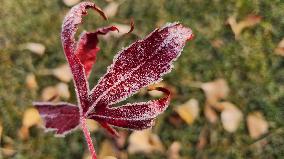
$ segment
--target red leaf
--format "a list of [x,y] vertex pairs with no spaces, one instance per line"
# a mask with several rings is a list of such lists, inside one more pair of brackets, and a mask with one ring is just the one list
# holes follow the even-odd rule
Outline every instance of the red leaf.
[[67,103],[51,104],[53,103],[34,103],[45,122],[46,128],[55,130],[57,135],[62,135],[77,127],[81,123],[84,134],[88,141],[88,145],[92,148],[92,143],[89,134],[86,130],[85,119],[90,118],[96,120],[113,135],[117,134],[115,130],[108,125],[139,130],[153,126],[155,118],[165,110],[169,104],[170,98],[170,92],[164,88],[158,88],[156,89],[165,93],[165,97],[147,102],[143,102],[124,105],[119,107],[110,107],[114,104],[123,100],[137,92],[141,88],[162,80],[162,76],[171,71],[173,61],[175,61],[180,54],[187,40],[191,39],[193,35],[190,29],[185,27],[178,23],[170,23],[159,29],[155,30],[143,40],[137,41],[117,54],[112,65],[108,69],[107,73],[102,77],[97,85],[90,92],[87,78],[89,75],[96,58],[96,55],[99,50],[98,43],[98,35],[103,35],[118,29],[113,26],[99,29],[95,32],[91,33],[87,32],[82,35],[77,43],[74,37],[78,26],[82,21],[82,16],[87,14],[87,9],[91,8],[97,11],[106,19],[104,13],[94,3],[88,2],[82,2],[72,8],[65,18],[63,23],[61,37],[65,55],[70,66],[74,81],[78,102],[78,107]]
[[106,17],[100,8],[97,7],[94,3],[90,2],[82,2],[72,8],[67,14],[63,22],[61,36],[62,43],[64,48],[64,52],[70,67],[73,75],[76,92],[77,95],[79,100],[78,103],[81,115],[83,111],[84,110],[88,108],[88,93],[89,91],[88,84],[84,68],[84,66],[81,62],[79,58],[75,55],[76,49],[76,42],[74,36],[78,28],[78,24],[82,23],[82,16],[87,14],[87,8],[91,8],[97,11],[106,19]]
[[57,136],[63,136],[68,133],[79,125],[79,117],[80,119],[79,110],[77,106],[67,103],[61,103],[55,104],[48,102],[34,102],[33,104],[38,110],[45,123],[46,124],[44,124],[47,130],[51,130],[56,132]]
[[181,51],[184,46],[186,41],[192,37],[192,31],[178,23],[171,23],[159,29],[157,29],[149,35],[148,35],[146,39],[135,42],[127,48],[121,51],[116,57],[113,64],[109,67],[108,71],[91,92],[90,98],[92,99],[92,107],[88,111],[89,114],[95,106],[96,111],[104,107],[121,101],[135,93],[141,88],[153,83],[160,81],[162,76],[170,71],[172,67],[172,62],[179,56]]
[[108,33],[109,31],[113,31],[118,30],[115,26],[109,26],[111,27],[101,28],[99,29],[95,32],[84,32],[81,36],[77,47],[76,54],[80,60],[80,62],[84,65],[84,69],[87,77],[89,77],[92,67],[95,62],[97,52],[101,49],[97,46],[99,41],[98,39],[98,35],[104,35]]
[[147,128],[153,126],[153,119],[156,117],[166,109],[169,103],[170,99],[170,91],[164,88],[157,88],[157,90],[159,90],[167,94],[166,95],[165,97],[157,100],[153,100],[148,102],[144,102],[122,105],[124,106],[115,107],[111,108],[107,107],[105,109],[101,109],[89,115],[89,118],[99,121],[102,121],[110,124],[115,126],[139,130]]

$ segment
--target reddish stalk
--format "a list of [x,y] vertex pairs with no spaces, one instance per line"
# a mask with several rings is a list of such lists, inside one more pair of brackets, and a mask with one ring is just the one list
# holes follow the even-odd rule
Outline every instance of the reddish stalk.
[[94,145],[93,145],[89,130],[88,130],[86,122],[86,118],[82,117],[80,119],[81,127],[84,133],[85,138],[87,142],[88,148],[91,154],[92,158],[93,159],[97,159],[96,153],[94,147]]

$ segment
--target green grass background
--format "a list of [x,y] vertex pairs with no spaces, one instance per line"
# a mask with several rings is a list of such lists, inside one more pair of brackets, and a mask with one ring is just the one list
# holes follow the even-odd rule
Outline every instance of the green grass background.
[[[158,118],[159,125],[155,130],[159,135],[167,148],[174,141],[181,141],[182,145],[181,155],[190,158],[277,158],[284,158],[284,67],[284,57],[275,54],[274,50],[278,43],[284,36],[284,0],[233,0],[229,1],[211,0],[126,0],[120,7],[117,15],[108,21],[104,21],[96,13],[91,13],[85,19],[85,23],[79,29],[93,30],[100,26],[104,26],[112,22],[127,23],[132,16],[135,21],[135,33],[141,38],[148,34],[156,27],[167,22],[179,21],[186,26],[191,27],[195,35],[195,39],[187,44],[181,56],[175,64],[174,70],[164,78],[166,82],[176,87],[178,95],[164,115]],[[31,106],[31,102],[39,99],[42,88],[59,82],[55,77],[39,75],[42,69],[49,68],[54,68],[65,62],[60,40],[61,24],[65,14],[70,9],[60,0],[1,0],[0,9],[0,119],[4,128],[4,136],[8,136],[14,140],[14,146],[17,152],[12,158],[19,159],[60,159],[64,158],[75,159],[81,158],[86,146],[81,132],[77,131],[65,138],[54,138],[51,133],[45,134],[42,130],[35,127],[31,128],[31,136],[29,140],[23,141],[18,138],[17,133],[21,126],[23,112]],[[269,143],[261,148],[257,149],[253,146],[259,141],[250,138],[244,121],[234,134],[227,133],[219,122],[215,125],[209,124],[203,115],[191,126],[184,124],[179,128],[174,127],[166,122],[167,117],[172,113],[175,106],[184,102],[190,98],[197,98],[203,107],[205,98],[202,91],[188,85],[193,81],[211,81],[217,78],[223,78],[227,80],[231,89],[228,99],[239,107],[245,115],[253,111],[261,111],[269,122],[269,133],[263,137]],[[136,35],[119,39],[100,43],[101,48],[91,81],[95,81],[104,74],[113,57],[122,47],[137,39]],[[238,40],[235,40],[234,35],[226,21],[229,16],[236,15],[238,19],[243,19],[250,13],[258,14],[263,18],[260,24],[252,28],[245,29]],[[46,45],[46,52],[44,56],[40,57],[26,50],[22,50],[20,45],[27,42],[38,42]],[[196,145],[200,131],[205,128],[209,130],[210,141],[203,150],[197,150]],[[35,73],[40,89],[36,92],[30,91],[25,85],[25,78],[28,73]],[[97,150],[99,150],[101,141],[105,138],[104,133],[100,131],[92,135],[97,139]],[[128,158],[165,158],[165,154],[156,154],[148,156],[135,155]],[[224,46],[215,49],[210,43],[216,39],[224,40]],[[101,8],[108,4],[103,0],[95,0]],[[70,102],[75,102],[73,87],[70,81],[69,86],[73,95]]]

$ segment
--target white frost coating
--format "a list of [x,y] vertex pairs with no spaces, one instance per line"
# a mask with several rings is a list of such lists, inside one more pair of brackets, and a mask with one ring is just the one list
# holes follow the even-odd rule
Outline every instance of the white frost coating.
[[168,27],[171,27],[180,23],[181,22],[173,22],[171,23],[169,22],[167,23],[159,29],[159,31],[164,29]]
[[38,106],[47,106],[45,105],[52,106],[63,105],[77,107],[77,106],[70,103],[64,102],[53,103],[51,102],[33,102],[33,105]]
[[[149,101],[147,102],[132,103],[128,103],[125,105],[114,107],[109,108],[109,110],[116,110],[123,109],[124,112],[122,112],[124,117],[114,118],[112,119],[129,120],[133,121],[138,120],[145,120],[152,119],[156,117],[164,111],[167,107],[169,103],[168,101],[166,102],[162,108],[162,110],[159,106],[159,101],[160,101],[166,98],[161,98],[163,99]],[[146,110],[142,111],[138,115],[136,111],[134,114],[134,112],[130,110],[124,109],[122,108],[130,107],[134,108],[137,107],[137,109],[139,112],[141,104],[143,106],[148,106]],[[111,119],[112,117],[105,116],[101,115],[96,115],[98,116]],[[129,114],[132,113],[133,113],[134,116],[130,117]],[[143,115],[142,113],[143,112]]]
[[[107,95],[110,90],[114,87],[118,85],[123,81],[124,81],[130,77],[133,72],[137,70],[156,54],[158,52],[164,47],[171,44],[173,38],[175,38],[179,40],[184,40],[184,37],[180,37],[176,36],[184,32],[184,30],[181,30],[180,33],[176,31],[175,32],[173,35],[167,37],[162,44],[156,51],[155,49],[155,53],[147,59],[141,64],[139,65],[131,71],[125,74],[124,77],[125,77],[123,80],[121,79],[114,83],[114,85],[109,88],[100,95],[95,101],[92,105],[87,112],[87,114],[89,114],[99,101],[106,95]],[[177,52],[177,56],[169,62],[170,66],[168,70],[160,74],[162,75],[159,76],[162,76],[167,73],[170,72],[173,67],[172,62],[174,61],[180,56],[182,48],[184,44],[184,41],[183,43],[179,42],[181,46],[181,48],[177,47],[175,47],[175,52]],[[111,72],[113,70],[111,70],[114,66],[115,63],[120,56],[121,53],[125,51],[125,49],[123,50],[121,50],[115,57],[111,66],[109,66],[107,72]],[[130,95],[120,99],[117,101],[109,104],[111,105],[116,103],[124,99],[128,98],[131,94]],[[164,28],[169,26],[173,26],[179,23],[168,23],[167,25],[162,28]],[[148,85],[156,81],[155,79],[150,78],[148,82],[149,83]],[[130,48],[132,45],[142,41],[146,40],[147,38],[143,40],[139,40],[139,41],[134,43],[128,47],[126,49]],[[92,89],[91,94],[93,94],[95,89],[98,85],[94,88]],[[103,76],[99,81],[99,82],[103,80],[105,76]],[[135,89],[131,89],[135,92],[137,90]],[[187,34],[191,35],[191,31]],[[153,32],[148,36],[148,37],[153,34]],[[162,80],[162,78],[157,79],[160,80]],[[155,32],[157,29],[154,31]]]

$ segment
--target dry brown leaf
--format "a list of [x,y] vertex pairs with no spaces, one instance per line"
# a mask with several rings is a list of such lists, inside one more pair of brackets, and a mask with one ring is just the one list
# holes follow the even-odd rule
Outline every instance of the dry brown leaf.
[[244,29],[250,27],[252,27],[261,22],[262,17],[257,15],[248,15],[246,18],[238,22],[236,21],[236,17],[234,16],[229,17],[227,21],[228,23],[231,27],[231,28],[234,33],[236,39],[238,39],[240,35],[243,30]]
[[108,18],[110,18],[116,15],[118,10],[119,5],[120,4],[114,1],[112,2],[110,2],[103,10],[103,11]]
[[255,112],[250,114],[249,114],[247,118],[247,124],[250,136],[252,137],[250,138],[256,139],[267,133],[268,131],[269,126],[268,123],[260,112]]
[[108,140],[104,140],[101,145],[100,148],[99,155],[98,155],[100,159],[102,158],[102,159],[109,156],[116,156],[116,151],[114,145]]
[[179,153],[181,148],[181,143],[177,141],[174,141],[170,146],[167,152],[167,158],[170,159],[179,159],[181,158]]
[[88,129],[90,132],[94,132],[98,130],[99,126],[98,126],[97,122],[93,121],[95,120],[87,119],[86,121]]
[[164,147],[162,143],[157,135],[152,133],[150,128],[145,130],[139,131],[134,131],[129,137],[129,145],[127,149],[129,153],[129,154],[142,153],[148,154],[153,152],[156,151],[160,152],[164,152]]
[[32,52],[33,53],[34,53],[41,56],[42,55],[43,55],[45,51],[45,47],[44,45],[40,43],[36,43],[30,42],[31,43],[26,43],[24,46],[24,48]]
[[72,74],[70,68],[68,64],[64,64],[60,66],[52,70],[51,69],[52,74],[60,80],[64,82],[68,82],[72,80]]
[[225,130],[231,133],[236,131],[240,124],[243,119],[243,113],[233,104],[229,102],[223,102],[220,104],[222,104],[224,108],[222,112],[221,113],[221,119],[223,126]]
[[38,86],[35,75],[31,73],[27,75],[26,78],[26,84],[29,89],[35,90],[39,87]]
[[204,110],[204,114],[206,118],[209,122],[214,124],[215,123],[217,122],[218,118],[218,116],[216,112],[212,107],[207,104],[206,103]]
[[179,115],[187,124],[192,125],[195,120],[199,115],[199,104],[197,100],[195,99],[191,99],[189,100],[185,103],[179,106],[177,106],[175,110]]
[[81,1],[82,0],[63,0],[63,1],[65,5],[71,7],[69,6],[73,6]]
[[284,37],[279,43],[276,49],[275,48],[275,53],[278,55],[284,56]]
[[203,83],[202,82],[201,87],[202,89],[205,93],[207,101],[210,106],[212,105],[212,106],[216,104],[221,99],[225,99],[228,95],[229,91],[229,87],[225,79],[217,79],[211,82]]

